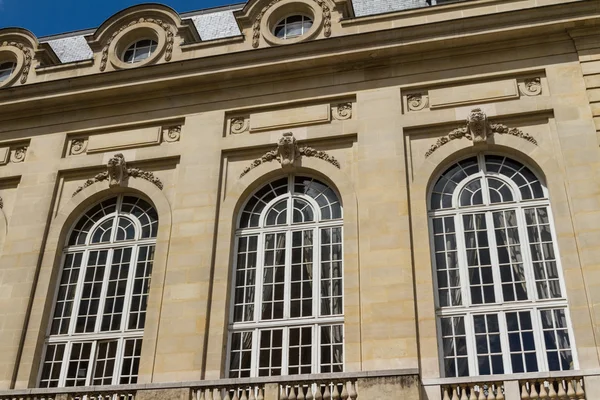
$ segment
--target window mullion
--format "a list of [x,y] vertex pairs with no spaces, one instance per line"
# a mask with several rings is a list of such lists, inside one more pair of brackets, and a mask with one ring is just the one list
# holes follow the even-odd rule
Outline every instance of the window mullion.
[[117,339],[117,348],[115,354],[115,360],[113,368],[112,385],[118,385],[121,377],[121,366],[124,359],[125,340],[124,336]]
[[320,325],[315,323],[312,328],[313,329],[312,334],[312,362],[313,360],[312,373],[317,374],[321,372],[320,369],[321,363],[320,350],[322,341]]
[[538,300],[537,287],[536,287],[532,256],[524,209],[522,207],[518,207],[515,211],[520,239],[520,245],[527,291],[528,291],[528,300],[534,301]]
[[252,330],[253,334],[252,337],[251,360],[251,374],[250,372],[251,377],[258,377],[260,352],[259,343],[260,345],[260,337],[259,339],[260,331],[257,327]]
[[542,325],[539,308],[535,307],[531,307],[529,311],[530,311],[532,326],[533,327],[534,341],[536,348],[536,357],[538,364],[538,371],[549,371],[548,361],[546,356],[546,349],[544,337],[544,333],[542,327]]
[[127,331],[128,325],[130,314],[130,307],[132,299],[134,282],[136,274],[138,255],[140,247],[135,245],[131,247],[131,254],[129,262],[129,269],[128,273],[126,289],[124,297],[122,314],[121,321],[121,331]]
[[88,369],[86,379],[86,386],[91,386],[92,377],[95,371],[97,354],[96,355],[98,341],[92,341],[91,346],[88,363]]
[[510,353],[510,346],[508,338],[508,330],[506,320],[506,313],[503,311],[497,311],[500,334],[500,338],[504,368],[504,374],[508,374],[513,373],[511,358]]
[[[457,260],[460,268],[458,268],[460,281],[462,296],[462,306],[467,306],[471,305],[471,298],[469,282],[469,271],[466,253],[466,247],[464,235],[464,227],[463,220],[460,215],[454,215],[455,229],[455,233],[457,252]],[[445,228],[445,221],[444,226]]]
[[110,278],[110,274],[112,267],[115,248],[110,248],[112,249],[107,250],[107,257],[104,274],[102,282],[100,298],[98,304],[98,308],[96,316],[96,321],[94,331],[95,334],[101,331],[101,326],[104,313],[104,308],[106,300]]
[[313,300],[312,298],[313,305],[312,309],[314,318],[318,318],[322,315],[321,312],[321,303],[319,297],[321,289],[321,270],[320,266],[321,254],[321,230],[318,228],[313,228],[313,244],[312,248],[313,256],[312,258],[313,262],[313,281],[312,288]]
[[77,322],[77,318],[79,311],[81,300],[85,279],[86,272],[88,267],[87,265],[89,261],[90,250],[85,250],[82,258],[82,262],[76,286],[73,302],[72,312],[69,325],[68,332],[69,335],[73,335],[75,332]]
[[[286,238],[285,251],[284,278],[284,307],[283,320],[290,320],[291,310],[291,274],[292,240],[292,232],[289,228],[285,233]],[[274,283],[275,281],[276,271],[274,269]],[[273,298],[275,300],[275,289],[274,287]]]
[[66,378],[67,374],[69,361],[71,352],[72,342],[68,341],[65,343],[65,347],[63,357],[63,361],[61,365],[61,373],[60,371],[58,386],[60,387],[64,387],[66,382]]
[[500,273],[499,260],[495,231],[495,227],[492,212],[486,212],[485,214],[487,229],[486,233],[488,238],[490,257],[492,268],[492,273],[494,285],[493,284],[495,295],[496,303],[504,303],[504,298],[502,288],[502,282]]
[[[265,234],[258,234],[257,245],[257,255],[256,276],[255,280],[256,284],[254,313],[253,320],[255,322],[259,322],[261,319],[262,310],[264,275],[264,261],[266,248],[265,247]],[[236,274],[237,272],[237,266],[236,268]],[[234,277],[234,283],[236,278]]]
[[479,374],[478,368],[476,344],[474,330],[473,318],[472,314],[468,313],[464,315],[464,319],[466,338],[467,349],[469,370],[469,375],[473,376]]

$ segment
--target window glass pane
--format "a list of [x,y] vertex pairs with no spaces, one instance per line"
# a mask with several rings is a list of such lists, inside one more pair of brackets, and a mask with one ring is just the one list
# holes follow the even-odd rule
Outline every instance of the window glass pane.
[[284,308],[285,263],[286,245],[286,233],[277,233],[265,235],[264,265],[263,272],[263,294],[261,315],[263,320],[279,319],[283,318]]
[[289,352],[288,363],[289,367],[288,372],[289,375],[300,374],[310,374],[312,371],[312,340],[313,336],[312,327],[297,327],[289,329]]
[[112,230],[113,220],[112,218],[105,221],[98,226],[94,232],[91,243],[105,243],[110,241]]
[[78,342],[72,344],[70,358],[67,371],[67,375],[65,383],[66,387],[75,386],[82,386],[86,385],[92,346],[92,342],[84,342],[82,343]]
[[103,217],[114,212],[116,209],[117,197],[112,198],[102,202],[93,207],[82,216],[74,227],[69,239],[68,245],[82,245],[86,243],[87,238],[89,231],[93,225]]
[[313,255],[314,247],[312,230],[299,231],[292,232],[292,250],[291,271],[290,318],[313,316],[312,304],[313,292]]
[[554,247],[549,220],[548,211],[546,207],[525,209],[525,213],[529,241],[538,298],[540,299],[557,298],[562,297]]
[[64,262],[56,301],[51,330],[51,335],[62,334],[67,334],[71,317],[77,282],[79,277],[80,269],[83,253],[76,253],[74,254],[66,254]]
[[433,219],[434,229],[434,239],[435,261],[437,273],[439,307],[458,306],[462,304],[462,296],[460,284],[459,269],[459,265],[457,260],[456,237],[455,232],[454,217],[442,217]]
[[328,228],[321,229],[321,316],[338,315],[343,314],[343,284],[342,275],[343,271],[342,258],[342,227]]
[[138,256],[133,283],[131,302],[128,326],[129,330],[143,329],[145,325],[148,293],[149,293],[155,248],[154,244],[149,246],[141,246],[138,251]]
[[132,249],[130,248],[116,249],[113,254],[112,260],[112,264],[110,268],[107,285],[107,289],[101,326],[101,331],[107,331],[120,330],[121,326],[123,309],[124,305],[130,266]]
[[264,330],[260,332],[260,343],[258,376],[278,376],[282,374],[283,337],[283,329],[275,329],[271,330]]
[[469,176],[473,175],[479,172],[478,162],[476,156],[468,159],[461,161],[450,168],[441,176],[434,186],[432,196],[430,207],[433,210],[448,208],[452,208],[452,196],[458,184]]
[[96,352],[96,359],[92,384],[95,385],[108,385],[112,383],[113,376],[116,359],[117,346],[118,342],[114,340],[112,341],[106,341],[98,342]]
[[83,287],[77,320],[75,330],[76,333],[89,333],[94,331],[101,298],[104,275],[108,252],[106,249],[99,251],[90,251],[88,261],[85,271]]
[[487,235],[487,228],[486,215],[483,213],[463,215],[464,232],[464,236],[466,251],[466,260],[468,268],[469,285],[471,296],[471,302],[474,304],[495,303],[494,285],[489,247]]
[[459,201],[460,206],[470,206],[483,204],[483,200],[481,183],[481,179],[476,179],[465,186],[461,192],[460,196]]
[[65,344],[48,344],[46,348],[46,352],[44,361],[42,365],[42,370],[40,383],[39,387],[44,388],[51,388],[58,387],[61,369],[65,348]]
[[571,351],[571,343],[568,331],[566,318],[566,313],[564,309],[555,309],[551,310],[544,310],[539,313],[542,321],[546,351],[549,369],[553,371],[574,369],[572,352]]
[[493,216],[500,274],[501,278],[503,299],[507,302],[527,300],[526,278],[524,268],[516,215],[514,210],[502,211],[494,212]]
[[344,361],[343,356],[343,325],[340,324],[336,325],[321,326],[321,348],[320,373],[328,373],[343,372],[343,365]]
[[514,201],[514,197],[511,189],[506,183],[498,179],[492,178],[487,178],[487,181],[489,189],[490,201],[492,204],[497,203],[503,203],[510,202]]
[[442,330],[442,345],[444,368],[446,377],[450,377],[469,376],[469,371],[468,364],[467,343],[465,331],[464,317],[445,317],[440,319]]
[[277,203],[271,208],[267,214],[265,225],[267,226],[284,225],[287,223],[287,199],[281,201]]
[[116,241],[132,240],[135,239],[135,227],[134,222],[127,218],[121,217],[120,216],[117,227],[117,232]]
[[234,332],[232,335],[230,349],[229,372],[229,378],[239,378],[250,377],[251,369],[251,362],[252,346],[253,332]]
[[532,325],[531,316],[529,311],[523,311],[521,312],[510,312],[506,313],[506,319],[509,343],[509,347],[511,358],[513,373],[536,372],[539,370],[537,361],[533,327]]
[[314,221],[314,213],[311,205],[307,202],[301,199],[294,199],[293,202],[294,202],[293,221],[295,223],[311,222]]
[[258,236],[254,236],[238,238],[238,256],[236,266],[234,309],[234,322],[245,321],[250,321],[254,319],[254,307],[256,282],[257,254],[257,246]]
[[504,374],[504,367],[502,357],[502,352],[500,335],[500,331],[497,314],[489,314],[485,315],[476,315],[472,318],[475,330],[475,342],[479,375]]
[[121,373],[119,381],[119,384],[133,384],[137,383],[142,343],[142,338],[134,338],[124,340],[124,348],[122,360]]

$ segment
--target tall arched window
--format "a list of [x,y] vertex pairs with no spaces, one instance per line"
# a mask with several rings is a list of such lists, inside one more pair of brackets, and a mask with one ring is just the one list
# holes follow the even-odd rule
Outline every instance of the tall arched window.
[[343,318],[342,207],[336,193],[324,183],[312,178],[300,176],[289,176],[266,185],[257,191],[248,199],[239,216],[236,242],[229,341],[228,373],[230,377],[269,376],[343,371]]
[[437,306],[439,346],[442,369],[446,377],[575,369],[577,364],[573,348],[571,327],[551,211],[546,189],[533,172],[523,165],[506,157],[482,154],[459,162],[446,170],[436,182],[430,195],[429,210]]
[[158,217],[156,211],[148,202],[134,196],[117,196],[106,200],[92,207],[76,222],[69,235],[63,253],[53,311],[47,334],[44,360],[41,366],[39,386],[46,387],[123,384],[137,383],[137,378],[143,333],[146,317],[146,308],[158,226]]

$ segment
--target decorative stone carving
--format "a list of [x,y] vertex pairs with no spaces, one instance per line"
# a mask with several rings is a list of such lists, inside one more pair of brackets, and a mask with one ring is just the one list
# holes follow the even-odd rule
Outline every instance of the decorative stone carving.
[[353,106],[351,102],[347,102],[345,103],[341,103],[332,108],[332,115],[335,120],[347,120],[351,118],[353,113]]
[[488,137],[492,137],[495,134],[503,134],[515,136],[523,139],[535,145],[539,144],[534,137],[516,128],[510,128],[503,124],[491,124],[488,120],[486,115],[481,109],[477,108],[472,110],[467,119],[466,125],[453,130],[447,135],[438,139],[425,154],[426,159],[439,148],[453,140],[457,139],[466,138],[472,141],[474,145],[485,143]]
[[0,209],[3,209],[4,205],[3,200],[0,196]]
[[87,139],[79,138],[77,139],[73,139],[71,142],[70,151],[70,155],[77,155],[84,154],[87,150],[87,143],[88,143]]
[[32,60],[33,58],[33,54],[32,50],[21,43],[15,42],[9,42],[5,41],[0,43],[0,47],[6,47],[8,46],[15,47],[22,51],[24,59],[23,67],[21,71],[21,76],[20,81],[22,84],[26,83],[31,67]]
[[486,142],[488,137],[490,124],[489,124],[487,116],[480,108],[476,108],[472,110],[467,118],[467,127],[470,134],[472,138],[473,144],[481,144]]
[[416,93],[407,95],[407,105],[408,111],[421,111],[425,109],[429,106],[429,95],[420,93]]
[[110,187],[121,186],[125,184],[128,178],[138,178],[146,180],[152,183],[162,190],[163,189],[163,185],[159,178],[155,177],[153,173],[136,168],[127,168],[125,159],[122,153],[117,153],[107,161],[107,171],[102,172],[89,179],[73,193],[73,197],[84,189],[96,183],[108,180]]
[[103,48],[100,65],[100,71],[104,71],[106,68],[108,60],[108,55],[110,46],[114,39],[124,30],[136,24],[146,22],[155,24],[161,27],[165,32],[166,36],[165,61],[170,61],[172,57],[174,42],[174,37],[175,35],[170,25],[160,19],[150,18],[140,18],[122,26],[110,36]]
[[26,146],[21,146],[13,149],[12,149],[11,153],[10,160],[13,163],[19,163],[24,162],[28,147]]
[[[254,48],[258,48],[260,43],[260,38],[261,22],[265,14],[270,8],[282,0],[272,0],[271,2],[261,9],[255,20],[253,24],[253,34],[252,45]],[[324,0],[314,0],[321,9],[323,16],[323,25],[324,33],[325,37],[331,37],[331,11]]]
[[180,140],[181,132],[181,125],[177,125],[175,126],[163,127],[162,130],[162,135],[163,141],[168,142],[176,142]]
[[277,149],[269,151],[259,158],[255,160],[246,168],[244,170],[240,176],[240,179],[253,169],[262,164],[276,160],[280,162],[282,168],[288,168],[292,167],[295,161],[301,156],[318,158],[328,162],[338,168],[341,168],[340,164],[336,159],[325,152],[307,146],[303,147],[298,147],[296,139],[291,132],[286,132],[278,142]]
[[249,118],[247,117],[232,117],[230,121],[230,133],[233,134],[240,134],[249,131]]
[[518,84],[521,95],[528,96],[538,96],[542,94],[542,89],[541,78],[537,77],[525,79]]

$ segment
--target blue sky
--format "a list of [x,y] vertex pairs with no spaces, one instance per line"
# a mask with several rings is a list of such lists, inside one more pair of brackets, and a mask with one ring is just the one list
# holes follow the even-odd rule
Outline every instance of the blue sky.
[[[105,20],[116,12],[133,5],[145,3],[149,1],[123,0],[103,0],[99,1],[85,0],[0,0],[0,28],[11,27],[22,27],[30,30],[38,37],[97,27]],[[165,0],[159,1],[173,8],[180,13],[190,11],[244,2],[243,0]]]

